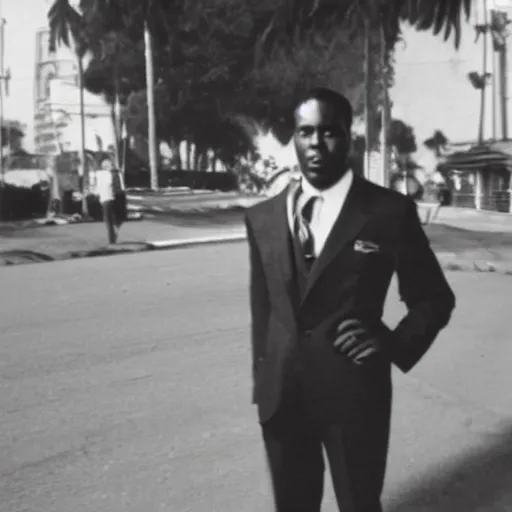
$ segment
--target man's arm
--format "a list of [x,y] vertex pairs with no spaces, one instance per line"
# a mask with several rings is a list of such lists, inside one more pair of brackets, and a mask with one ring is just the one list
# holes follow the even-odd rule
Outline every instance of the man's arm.
[[[249,219],[246,213],[245,220],[249,247],[250,267],[250,299],[251,321],[252,368],[253,379],[258,359],[263,356],[262,351],[267,332],[270,310],[270,303],[266,281],[260,254],[256,242]],[[253,390],[253,404],[255,401],[254,388]]]
[[415,203],[411,200],[406,212],[396,263],[400,297],[406,304],[408,312],[393,332],[388,330],[386,343],[392,360],[403,372],[407,372],[415,366],[429,348],[439,333],[448,323],[455,305],[455,297],[446,279],[420,222]]

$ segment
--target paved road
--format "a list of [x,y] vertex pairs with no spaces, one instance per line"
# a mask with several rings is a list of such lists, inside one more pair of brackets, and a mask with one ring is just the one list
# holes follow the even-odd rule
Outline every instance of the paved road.
[[[254,412],[250,405],[246,250],[243,244],[72,261],[0,269],[0,504],[1,512],[270,512],[268,483]],[[391,452],[385,500],[390,512],[500,512],[512,509],[512,346],[508,332],[510,278],[491,274],[450,273],[450,279],[459,296],[459,306],[453,322],[421,365],[407,378],[397,373]],[[386,316],[392,324],[403,311],[393,295]],[[331,488],[327,492],[325,511],[334,511]]]

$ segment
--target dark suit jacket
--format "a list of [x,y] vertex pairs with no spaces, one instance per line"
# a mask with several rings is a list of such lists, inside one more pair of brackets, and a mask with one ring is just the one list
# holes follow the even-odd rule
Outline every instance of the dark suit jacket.
[[[342,409],[344,414],[372,405],[367,399],[381,398],[389,401],[389,367],[392,362],[406,373],[417,363],[449,320],[455,304],[455,299],[433,252],[419,220],[415,203],[404,195],[377,186],[355,175],[350,192],[323,250],[310,272],[306,290],[299,302],[294,299],[294,278],[286,206],[287,190],[249,209],[245,217],[250,251],[251,276],[250,283],[254,392],[254,400],[258,406],[260,419],[263,423],[275,414],[281,402],[287,366],[299,364],[302,372],[315,381],[310,387],[323,395],[333,407]],[[386,355],[365,365],[356,366],[332,349],[333,329],[342,319],[356,316],[378,332],[386,351]],[[393,273],[397,274],[400,294],[409,312],[392,332],[381,320],[385,300]],[[379,246],[379,252],[365,253],[354,250],[355,240],[371,241]]]
[[[359,177],[355,178],[342,210],[327,240],[323,250],[310,271],[301,294],[297,293],[297,272],[294,268],[286,208],[287,191],[250,209],[246,216],[251,268],[250,284],[254,393],[261,424],[265,423],[281,410],[286,418],[290,391],[298,385],[306,417],[321,421],[337,423],[343,430],[344,458],[355,503],[378,502],[384,481],[389,435],[391,404],[391,363],[395,364],[404,372],[409,371],[427,351],[439,332],[448,322],[456,301],[420,224],[415,202],[401,194],[375,185]],[[333,350],[334,329],[343,319],[356,317],[379,335],[386,353],[358,366]],[[397,274],[400,294],[408,309],[407,314],[392,332],[380,319],[393,273]],[[377,252],[366,253],[355,250],[356,240],[372,242],[380,248]]]
[[[375,185],[359,177],[355,177],[343,208],[321,253],[311,269],[303,292],[298,297],[286,208],[287,190],[275,197],[260,203],[247,212],[246,223],[250,252],[250,286],[254,391],[253,398],[258,407],[260,422],[265,423],[280,410],[285,412],[291,376],[299,376],[301,398],[312,417],[342,425],[345,449],[345,459],[354,498],[362,502],[370,496],[377,503],[384,479],[389,433],[391,402],[391,363],[395,364],[404,372],[409,371],[427,351],[439,332],[448,322],[456,301],[432,250],[419,220],[415,203],[401,194]],[[386,353],[358,366],[333,350],[334,329],[343,319],[356,317],[379,335]],[[390,280],[397,273],[400,294],[409,312],[393,331],[384,325],[381,319]],[[380,248],[377,252],[365,253],[354,249],[356,240],[372,242]]]

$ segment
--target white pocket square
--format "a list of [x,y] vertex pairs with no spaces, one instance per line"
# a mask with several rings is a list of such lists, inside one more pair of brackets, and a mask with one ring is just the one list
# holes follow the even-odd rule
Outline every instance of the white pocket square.
[[380,251],[380,249],[379,245],[373,242],[369,241],[360,240],[356,240],[354,244],[354,249],[355,251],[367,254],[371,253],[375,253]]

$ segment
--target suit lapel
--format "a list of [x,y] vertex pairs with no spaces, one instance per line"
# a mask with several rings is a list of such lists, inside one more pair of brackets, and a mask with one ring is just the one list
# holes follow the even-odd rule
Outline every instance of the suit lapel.
[[326,241],[324,248],[313,265],[310,272],[305,292],[303,296],[302,303],[304,303],[317,281],[340,251],[353,241],[354,237],[361,231],[369,217],[369,213],[367,207],[368,202],[365,198],[365,184],[364,180],[355,175],[353,182],[342,209]]

